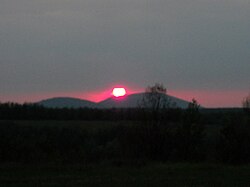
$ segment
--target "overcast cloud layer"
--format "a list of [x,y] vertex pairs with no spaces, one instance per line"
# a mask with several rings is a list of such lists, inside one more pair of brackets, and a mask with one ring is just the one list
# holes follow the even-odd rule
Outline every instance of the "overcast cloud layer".
[[101,89],[114,83],[132,84],[133,86],[144,87],[155,82],[163,82],[169,89],[196,90],[248,90],[250,86],[250,0],[1,0],[0,5],[0,95],[24,93],[84,91]]

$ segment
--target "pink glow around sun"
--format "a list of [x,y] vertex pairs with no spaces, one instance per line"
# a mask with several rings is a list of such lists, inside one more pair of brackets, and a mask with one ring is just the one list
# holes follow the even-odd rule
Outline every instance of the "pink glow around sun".
[[114,96],[113,92],[114,88],[124,88],[125,90],[125,94],[124,96],[136,93],[143,92],[143,89],[138,89],[125,87],[124,85],[115,85],[107,89],[101,90],[93,91],[82,93],[81,98],[96,102],[99,102],[105,99],[112,97],[119,98],[119,97]]
[[126,91],[125,88],[121,87],[123,88],[119,88],[118,87],[114,88],[112,92],[113,96],[117,97],[121,97],[126,95]]

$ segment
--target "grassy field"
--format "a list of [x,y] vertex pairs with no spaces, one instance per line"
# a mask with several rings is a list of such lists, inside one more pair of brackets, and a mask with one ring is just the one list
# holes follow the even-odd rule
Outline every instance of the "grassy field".
[[73,121],[67,120],[69,121],[64,120],[60,121],[56,120],[47,120],[49,121],[43,120],[39,121],[39,120],[18,120],[14,121],[10,121],[13,122],[16,124],[24,126],[30,126],[39,128],[46,127],[69,127],[69,128],[76,127],[78,128],[79,127],[90,132],[95,132],[93,131],[110,128],[117,126],[126,125],[133,125],[137,123],[133,121],[77,121],[71,120]]
[[[119,126],[132,126],[139,123],[140,122],[132,121],[104,121],[106,120],[100,121],[84,121],[78,120],[80,121],[74,120],[67,120],[69,121],[61,120],[63,121],[55,120],[40,120],[42,121],[36,120],[17,120],[15,121],[11,121],[9,122],[14,122],[16,124],[24,126],[30,126],[39,128],[44,127],[79,127],[90,132],[95,132],[96,130],[100,130],[114,127]],[[206,130],[206,134],[209,136],[214,136],[219,133],[220,128],[222,127],[218,125],[207,125],[205,126]]]
[[135,187],[142,186],[183,186],[181,187],[196,186],[202,187],[211,186],[225,186],[229,187],[234,186],[250,186],[250,166],[231,166],[208,164],[187,164],[183,163],[179,164],[162,164],[158,163],[154,164],[152,163],[141,167],[127,166],[123,166],[119,167],[102,164],[96,165],[42,165],[30,165],[10,164],[0,165],[0,187],[33,187],[66,186],[70,187],[81,186],[89,187],[88,186],[105,186],[109,187],[116,186],[120,187],[125,186]]
[[[15,151],[8,153],[13,156],[14,163],[5,161],[0,164],[0,187],[60,187],[64,186],[69,187],[82,186],[87,187],[91,186],[96,187],[100,186],[104,187],[127,186],[131,187],[146,186],[174,186],[187,187],[195,186],[199,187],[222,186],[231,187],[250,186],[250,165],[244,165],[238,166],[219,164],[207,164],[206,162],[198,164],[167,162],[163,162],[150,160],[142,161],[135,160],[131,161],[126,157],[117,157],[106,153],[115,153],[116,145],[111,137],[116,138],[115,131],[111,131],[114,126],[128,126],[133,125],[137,122],[125,121],[15,121],[11,121],[19,126],[12,129],[2,128],[10,135],[14,134],[11,140],[5,150],[13,150],[10,146],[16,145]],[[83,157],[90,154],[91,157],[97,154],[106,155],[107,160],[103,157],[90,164],[90,158],[71,162],[67,159],[64,165],[65,158],[70,158],[74,152],[73,160],[78,153],[73,151],[76,149],[69,149],[79,144],[81,149],[87,146],[94,149],[85,149],[88,151],[82,153]],[[217,134],[220,128],[216,126],[208,126],[206,129],[207,136],[211,138]],[[45,150],[52,148],[53,155],[47,154],[48,159],[44,159],[43,164],[38,161],[45,157],[39,157],[43,150],[43,145]],[[77,133],[79,128],[87,131],[87,136],[91,141],[84,141],[73,138],[80,137],[85,134]],[[58,157],[61,154],[70,150],[70,154],[62,155],[61,160],[57,162],[53,159]],[[15,159],[19,159],[22,152],[24,157],[21,157],[20,162],[15,162]],[[27,155],[33,160],[22,159]],[[32,126],[29,132],[26,128],[21,128],[25,127]],[[77,129],[71,132],[76,136],[71,135],[70,129]],[[136,142],[129,142],[129,147]],[[124,162],[116,159],[125,158]],[[65,127],[66,131],[59,131]],[[67,142],[72,136],[72,141]],[[2,143],[3,148],[7,143]],[[60,145],[64,145],[62,151]],[[34,155],[28,154],[34,151]],[[100,129],[102,133],[97,133]],[[35,147],[36,143],[40,146]],[[57,137],[52,140],[51,137]],[[29,164],[23,164],[24,162]]]

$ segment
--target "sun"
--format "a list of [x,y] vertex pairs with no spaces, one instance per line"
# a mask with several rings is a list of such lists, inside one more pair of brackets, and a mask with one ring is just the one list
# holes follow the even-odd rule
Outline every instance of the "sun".
[[118,97],[125,96],[126,95],[126,91],[125,88],[114,88],[112,92],[113,96]]

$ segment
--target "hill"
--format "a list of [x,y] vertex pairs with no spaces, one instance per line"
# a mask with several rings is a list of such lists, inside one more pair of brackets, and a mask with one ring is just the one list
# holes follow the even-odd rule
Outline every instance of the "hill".
[[[108,108],[134,108],[138,107],[139,104],[141,104],[145,93],[136,93],[138,94],[133,94],[122,97],[117,98],[115,97],[111,97],[102,101],[98,103],[91,102],[91,101],[74,98],[66,97],[60,97],[43,100],[37,103],[37,104],[50,108],[65,108],[63,107],[70,108],[103,108],[101,109]],[[169,106],[183,108],[187,108],[189,103],[189,102],[172,96],[166,95],[162,96],[166,98],[163,99],[168,101]]]
[[86,100],[79,99],[75,98],[65,97],[55,97],[57,98],[52,98],[44,100],[41,101],[36,104],[41,105],[45,107],[52,108],[97,108],[97,104],[93,102]]
[[[118,98],[112,97],[98,103],[99,108],[134,108],[138,107],[138,105],[142,103],[143,98],[145,94],[146,93],[136,93],[138,94],[133,94],[126,96],[125,96],[122,98]],[[168,103],[165,104],[167,104],[171,107],[187,108],[189,103],[189,102],[172,96],[166,95],[162,95],[163,99]]]

